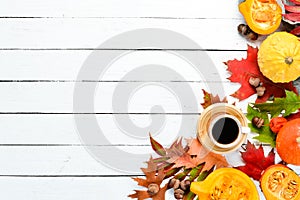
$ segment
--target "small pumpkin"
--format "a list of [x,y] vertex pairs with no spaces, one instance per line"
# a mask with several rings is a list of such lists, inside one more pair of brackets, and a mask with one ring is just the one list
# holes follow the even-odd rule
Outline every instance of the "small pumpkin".
[[242,14],[243,15],[246,22],[252,31],[263,35],[272,33],[276,30],[277,30],[281,23],[282,15],[281,17],[282,11],[282,10],[280,6],[277,2],[276,0],[247,0],[239,4],[239,9]]
[[244,173],[239,170],[232,168],[219,168],[211,173],[204,181],[200,182],[192,182],[190,189],[193,193],[197,194],[199,199],[203,200],[220,199],[237,200],[235,199],[254,200],[259,200],[259,195],[255,185],[251,179]]
[[258,52],[258,64],[261,72],[265,76],[274,82],[288,82],[292,81],[296,79],[300,76],[300,43],[297,37],[289,33],[285,32],[276,32],[265,39],[262,43]]
[[281,159],[290,164],[296,165],[300,165],[300,118],[298,118],[287,122],[279,131],[277,135],[276,142],[276,148],[278,153],[281,158]]
[[279,164],[275,165],[273,165],[266,169],[264,172],[260,181],[260,185],[264,195],[266,198],[266,200],[299,200],[300,198],[300,179],[297,174],[286,166]]

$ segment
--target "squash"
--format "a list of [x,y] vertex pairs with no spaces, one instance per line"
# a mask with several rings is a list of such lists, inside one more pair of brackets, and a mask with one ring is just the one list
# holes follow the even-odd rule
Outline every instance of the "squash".
[[211,173],[204,181],[200,182],[192,182],[190,189],[193,193],[197,194],[199,199],[203,200],[220,199],[235,200],[239,199],[248,200],[259,200],[259,195],[255,185],[251,179],[244,173],[239,170],[232,168],[219,168]]
[[272,33],[276,30],[277,30],[281,23],[282,15],[282,10],[280,6],[277,2],[276,0],[247,0],[239,4],[239,9],[242,14],[243,15],[246,22],[252,31],[256,32],[256,33],[264,35]]
[[260,185],[264,195],[266,198],[266,200],[299,200],[300,198],[300,179],[296,173],[284,165],[278,164],[271,166],[265,170],[260,181]]
[[265,39],[262,43],[258,52],[258,64],[261,72],[265,76],[274,82],[288,82],[292,81],[296,79],[300,76],[300,43],[297,37],[289,33],[285,32],[276,32]]
[[300,165],[300,118],[297,118],[287,122],[279,131],[277,135],[276,142],[276,148],[278,153],[282,160],[284,160],[286,163],[296,165]]

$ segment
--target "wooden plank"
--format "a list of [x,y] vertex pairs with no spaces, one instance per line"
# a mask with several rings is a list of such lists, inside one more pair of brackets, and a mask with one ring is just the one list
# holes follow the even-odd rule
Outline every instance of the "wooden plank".
[[[247,48],[245,39],[237,32],[237,27],[240,23],[244,23],[242,19],[165,19],[138,18],[122,19],[116,18],[71,18],[65,19],[41,18],[5,18],[5,20],[0,20],[0,29],[2,37],[0,39],[1,49],[45,49],[49,48],[60,49],[73,48],[77,49],[88,48],[111,48],[115,49],[124,48],[143,48],[148,47],[162,49],[197,49],[201,48],[206,49],[237,50],[244,50]],[[173,33],[168,32],[164,37],[161,30],[157,40],[159,44],[154,45],[148,41],[155,40],[152,32],[148,31],[138,35],[136,31],[128,36],[122,35],[126,38],[113,42],[106,43],[100,47],[101,44],[115,36],[128,31],[132,31],[138,29],[147,29],[145,28],[158,29],[166,29],[172,31]],[[175,36],[174,32],[184,35],[185,40],[180,39]],[[200,46],[192,45],[185,41],[190,39]],[[144,44],[149,42],[151,44]]]
[[[102,176],[137,175],[141,174],[140,167],[144,167],[144,161],[148,160],[150,155],[156,156],[150,146],[101,146],[93,147],[97,152],[103,155],[95,157],[95,154],[91,154],[86,150],[91,150],[88,148],[73,146],[0,146],[0,152],[1,170],[0,174],[3,176],[13,175],[11,176],[79,176],[83,175],[96,176]],[[233,166],[244,165],[238,151],[226,155],[229,163]],[[300,166],[290,166],[298,173],[300,173]],[[270,147],[266,147],[266,154],[270,149]],[[281,161],[277,155],[276,162]]]
[[[2,146],[1,145],[0,160],[2,164],[0,175],[31,175],[35,176],[52,175],[60,176],[69,175],[94,175],[101,176],[108,175],[141,174],[140,169],[143,165],[143,162],[149,159],[150,154],[152,151],[150,146],[101,146],[91,147],[104,155],[96,158],[94,155],[89,153],[87,148],[78,146]],[[118,151],[119,155],[114,154]],[[128,171],[128,167],[130,167],[130,171]]]
[[[131,199],[126,197],[128,194],[132,194],[134,189],[144,189],[141,187],[137,186],[135,182],[128,177],[114,177],[80,178],[46,178],[48,177],[40,178],[30,177],[26,178],[10,177],[2,177],[0,180],[0,186],[2,189],[0,192],[1,197],[5,199],[20,199],[43,200],[63,199],[66,200],[79,200],[86,199],[90,200],[109,199]],[[168,190],[166,193],[166,200],[173,200],[173,190]],[[258,182],[255,182],[259,192],[261,200],[265,199],[259,187]]]
[[[75,81],[82,66],[87,58],[94,51],[90,50],[46,50],[41,51],[15,50],[3,50],[0,54],[0,80],[58,80]],[[164,51],[145,51],[141,50],[132,52],[114,62],[105,73],[103,77],[95,80],[110,81],[120,80],[128,73],[137,68],[147,64],[157,64],[170,67],[179,74],[184,77],[186,81],[198,81],[202,78],[186,61],[179,57]],[[205,54],[209,57],[222,78],[224,78],[228,76],[225,71],[226,66],[222,63],[235,58],[240,59],[246,57],[246,51],[209,51],[203,52],[196,51],[195,54]],[[102,50],[101,52],[106,53],[111,51]],[[183,51],[174,51],[180,53]]]
[[67,0],[62,0],[42,1],[36,0],[18,1],[14,0],[3,3],[0,9],[1,16],[26,17],[168,17],[181,18],[186,17],[191,18],[234,18],[241,17],[238,11],[238,1],[229,1],[227,2],[222,0],[208,1],[205,2],[197,0],[191,0],[187,2],[179,0],[167,0],[161,1],[145,0],[141,1],[137,0],[129,0],[125,1],[115,0],[104,1],[92,0],[84,0],[86,1],[74,0],[71,2]]
[[[228,82],[150,82],[146,83],[142,82],[81,82],[78,83],[68,82],[59,83],[55,82],[45,82],[41,83],[37,82],[31,83],[9,82],[1,83],[0,93],[4,94],[0,100],[0,109],[2,113],[11,112],[33,112],[56,113],[126,113],[200,113],[202,110],[201,104],[203,97],[203,93],[201,89],[205,89],[208,91],[213,91],[213,94],[218,94],[222,97],[226,96],[228,97],[238,89],[239,85]],[[236,105],[245,110],[247,102],[243,102]],[[94,95],[93,88],[96,88]],[[75,104],[76,109],[72,108]],[[74,92],[74,87],[77,90]]]
[[[110,177],[88,178],[20,178],[16,178],[4,177],[0,179],[0,186],[3,188],[0,192],[1,197],[4,199],[20,199],[43,200],[63,199],[66,200],[79,200],[86,199],[90,200],[109,199],[130,199],[126,196],[132,193],[133,189],[140,188],[136,186],[135,182],[128,177]],[[171,199],[171,193],[167,193],[167,199]]]
[[[102,132],[108,141],[99,140],[98,145],[149,145],[149,131],[155,138],[155,139],[166,145],[180,136],[188,138],[191,137],[195,137],[196,131],[196,126],[199,115],[153,115],[149,114],[143,115],[131,114],[129,116],[133,124],[133,128],[118,121],[118,117],[127,117],[127,115],[98,114],[96,117]],[[6,114],[0,116],[0,145],[7,145],[11,144],[16,145],[70,145],[88,145],[81,142],[79,131],[78,133],[75,123],[73,114],[65,114],[61,115],[53,114],[27,114],[23,115],[15,114],[4,115]],[[165,119],[165,123],[161,124],[153,123],[153,118]],[[84,118],[92,118],[94,115],[79,115]],[[133,137],[133,134],[138,134],[139,138]]]

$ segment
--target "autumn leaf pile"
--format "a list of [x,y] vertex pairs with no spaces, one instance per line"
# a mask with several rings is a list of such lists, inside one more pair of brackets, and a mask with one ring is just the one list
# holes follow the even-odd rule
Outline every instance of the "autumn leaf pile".
[[[155,158],[150,157],[147,168],[141,168],[141,169],[145,175],[145,179],[141,178],[133,178],[139,185],[144,187],[148,190],[135,190],[134,194],[129,195],[129,197],[134,198],[140,199],[151,198],[155,200],[164,200],[165,193],[168,188],[168,184],[161,186],[163,180],[172,177],[183,180],[187,177],[189,181],[199,180],[203,180],[214,168],[218,168],[229,167],[229,165],[224,157],[221,155],[210,152],[205,149],[197,139],[186,139],[186,145],[184,146],[181,138],[172,143],[169,148],[165,148],[159,143],[150,135],[150,142],[153,149],[159,157]],[[149,192],[149,184],[153,184],[153,183],[157,184],[160,189],[156,194],[151,195]],[[195,194],[189,192],[184,195],[184,200],[194,199]]]

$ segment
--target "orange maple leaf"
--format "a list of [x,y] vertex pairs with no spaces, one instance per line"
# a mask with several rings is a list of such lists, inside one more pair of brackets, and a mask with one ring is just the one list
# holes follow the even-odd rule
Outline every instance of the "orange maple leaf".
[[[131,178],[134,180],[138,183],[138,185],[148,188],[149,184],[156,184],[160,187],[161,184],[164,179],[165,175],[164,169],[162,168],[158,168],[157,162],[156,164],[151,156],[149,160],[147,163],[147,168],[141,168],[146,177],[146,179],[140,178]],[[148,199],[146,198],[151,198],[154,200],[164,200],[165,198],[165,193],[167,189],[167,183],[166,185],[159,189],[158,193],[154,195],[151,196],[148,192],[149,191],[141,190],[133,190],[136,192],[133,194],[128,195],[128,197],[135,198],[139,200]]]
[[212,168],[214,166],[216,166],[216,168],[225,167],[229,166],[229,165],[226,160],[222,155],[216,154],[205,149],[202,145],[198,140],[199,139],[193,139],[187,140],[189,144],[185,147],[182,146],[182,139],[178,139],[169,147],[171,148],[166,149],[166,155],[169,159],[166,161],[169,163],[173,163],[175,164],[171,167],[173,168],[177,168],[184,167],[187,169],[197,167],[197,166],[202,163],[206,163],[205,164],[202,170],[208,170]]
[[203,167],[202,171],[209,170],[214,166],[217,168],[229,167],[230,166],[224,156],[212,152],[205,149],[198,139],[196,139],[192,138],[194,139],[189,139],[187,140],[189,148],[188,152],[187,153],[194,159],[196,163],[200,164],[201,163],[205,163],[204,167]]

